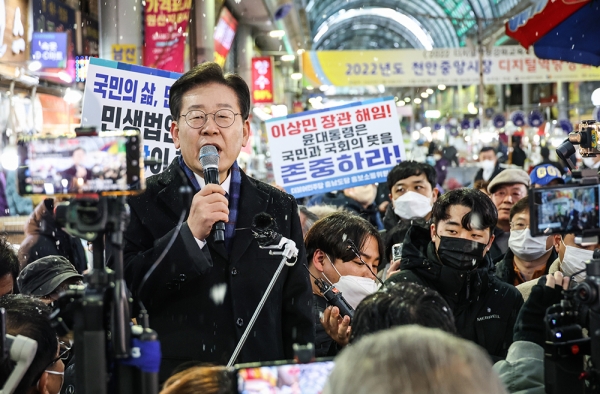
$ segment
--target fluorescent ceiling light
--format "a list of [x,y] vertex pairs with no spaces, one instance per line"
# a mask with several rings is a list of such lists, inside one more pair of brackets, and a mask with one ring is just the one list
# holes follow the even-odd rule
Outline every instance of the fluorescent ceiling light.
[[294,80],[298,80],[302,79],[303,76],[302,73],[292,73],[290,77]]
[[68,73],[64,71],[60,71],[59,73],[58,71],[58,77],[63,81],[67,83],[71,83],[72,82],[72,78]]
[[273,30],[269,32],[270,37],[277,38],[281,38],[285,36],[285,31],[283,30]]
[[37,61],[33,61],[28,64],[28,69],[33,72],[38,71],[42,68],[42,64],[41,62],[36,60]]
[[425,112],[425,116],[426,118],[435,119],[440,118],[441,114],[442,113],[438,110],[428,110],[426,111]]
[[81,101],[83,95],[82,94],[79,90],[75,90],[68,88],[65,93],[63,97],[63,98],[66,102],[70,104],[74,104],[80,101]]
[[290,62],[295,60],[295,55],[292,55],[288,54],[286,55],[282,55],[281,57],[281,61],[286,62]]

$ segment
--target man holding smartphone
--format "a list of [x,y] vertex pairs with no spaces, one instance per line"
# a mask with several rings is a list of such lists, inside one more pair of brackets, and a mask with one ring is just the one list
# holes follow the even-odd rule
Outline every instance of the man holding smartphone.
[[431,217],[431,209],[438,197],[439,192],[436,186],[436,170],[431,165],[414,161],[404,161],[395,166],[388,174],[387,182],[391,202],[388,206],[383,220],[385,229],[383,233],[385,242],[385,257],[390,263],[383,272],[383,278],[388,277],[398,271],[400,264],[400,258],[392,258],[392,246],[403,243],[406,233],[411,225],[417,225],[428,228],[428,222]]
[[[297,206],[294,198],[262,182],[249,178],[239,167],[236,160],[241,150],[248,142],[250,130],[250,94],[247,84],[236,74],[225,74],[217,63],[202,63],[180,77],[170,88],[171,132],[174,145],[181,153],[163,173],[148,178],[146,193],[128,199],[132,218],[125,233],[124,264],[126,281],[135,298],[142,301],[150,316],[150,326],[157,331],[161,343],[162,355],[160,378],[163,382],[177,366],[188,361],[226,364],[233,352],[280,263],[281,257],[260,248],[251,231],[254,216],[262,212],[272,216],[281,235],[294,241],[299,251],[297,259],[300,263],[306,258]],[[293,345],[314,342],[314,323],[312,315],[312,293],[308,273],[301,263],[284,267],[236,362],[268,361],[294,358]],[[210,145],[216,148],[219,185],[205,182],[203,166],[198,156],[202,147]],[[218,242],[212,234],[213,225],[220,221],[225,223],[224,242]],[[181,191],[185,186],[193,190],[192,202],[182,200]],[[162,262],[153,268],[159,258],[165,257]]]

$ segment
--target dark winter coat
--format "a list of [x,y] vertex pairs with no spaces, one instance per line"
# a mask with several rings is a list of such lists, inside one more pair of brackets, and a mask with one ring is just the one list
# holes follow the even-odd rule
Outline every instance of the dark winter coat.
[[374,203],[365,208],[355,200],[346,196],[341,192],[334,196],[329,194],[324,195],[321,203],[327,205],[332,205],[341,207],[362,217],[368,221],[379,230],[384,228],[377,205]]
[[79,238],[74,237],[68,234],[59,227],[55,220],[53,212],[53,203],[52,199],[45,199],[34,209],[25,225],[24,232],[26,237],[21,244],[18,252],[18,256],[21,270],[30,263],[40,258],[51,255],[59,255],[68,259],[75,267],[80,274],[87,269],[87,262],[85,252]]
[[[514,270],[514,253],[509,249],[505,255],[503,259],[496,263],[496,276],[504,282],[512,285],[514,282],[516,274]],[[551,264],[558,258],[558,254],[553,247],[552,251],[548,258],[544,274],[547,274]]]
[[439,292],[453,310],[458,334],[464,338],[474,342],[486,349],[493,358],[498,359],[505,357],[512,340],[513,328],[519,311],[523,303],[523,298],[516,288],[501,281],[490,272],[492,261],[487,257],[475,270],[468,272],[460,271],[444,265],[439,260],[428,230],[414,225],[408,232],[402,252],[401,271],[389,278],[385,285],[403,282],[413,282],[433,289]]
[[228,251],[222,244],[214,244],[212,235],[207,238],[207,244],[201,250],[185,220],[163,260],[150,275],[141,293],[139,287],[143,278],[170,241],[184,207],[179,193],[180,187],[190,184],[187,178],[180,175],[177,157],[165,172],[148,178],[146,193],[130,198],[131,220],[125,234],[124,262],[126,282],[136,298],[143,302],[149,313],[151,328],[157,331],[161,346],[162,356],[160,380],[165,380],[177,365],[192,360],[225,365],[249,322],[262,296],[281,261],[281,257],[260,249],[250,230],[254,215],[265,211],[275,219],[279,233],[295,242],[299,250],[297,262],[294,266],[285,266],[238,358],[237,363],[293,359],[293,344],[314,343],[315,331],[312,304],[312,291],[307,270],[302,264],[306,256],[296,202],[292,197],[266,184],[250,178],[241,171],[241,185],[235,236]]

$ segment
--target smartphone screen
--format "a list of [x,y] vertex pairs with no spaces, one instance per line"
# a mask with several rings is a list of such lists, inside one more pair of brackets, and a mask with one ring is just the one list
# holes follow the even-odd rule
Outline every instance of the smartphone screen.
[[280,393],[289,393],[318,394],[322,392],[328,377],[334,366],[334,361],[318,361],[307,364],[290,364],[271,366],[264,366],[238,369],[238,392],[244,394],[252,394],[267,393],[271,394]]
[[599,226],[598,205],[599,185],[566,185],[561,187],[532,189],[530,200],[530,213],[531,217],[530,230],[533,235],[542,235],[574,233],[579,234],[593,230],[598,230]]
[[392,257],[393,261],[401,260],[402,252],[403,243],[397,243],[392,246]]
[[19,168],[18,172],[19,192],[24,195],[38,194],[47,195],[76,195],[88,193],[101,194],[126,194],[144,189],[143,163],[140,159],[141,141],[138,131],[129,130],[121,133],[104,133],[98,136],[88,136],[73,138],[42,138],[19,141]]

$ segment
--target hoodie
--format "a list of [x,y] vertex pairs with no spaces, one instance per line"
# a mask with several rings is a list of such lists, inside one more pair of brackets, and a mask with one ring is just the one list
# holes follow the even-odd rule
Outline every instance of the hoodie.
[[523,303],[523,298],[516,288],[499,280],[493,273],[493,263],[487,255],[476,268],[470,271],[462,271],[444,265],[439,259],[428,229],[413,225],[407,232],[402,253],[401,271],[387,279],[386,285],[404,282],[413,282],[438,291],[452,309],[455,319],[457,331],[460,336],[476,343],[486,349],[492,358],[498,360],[505,357],[512,340],[512,331],[519,311]]
[[40,258],[50,255],[58,255],[63,256],[69,260],[75,267],[80,274],[87,269],[87,262],[84,249],[79,239],[70,235],[60,228],[56,222],[53,211],[54,203],[52,199],[45,199],[34,209],[25,225],[25,238],[21,244],[19,249],[18,256],[21,270],[30,263]]

